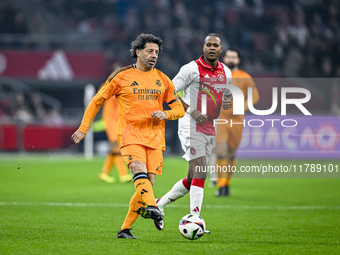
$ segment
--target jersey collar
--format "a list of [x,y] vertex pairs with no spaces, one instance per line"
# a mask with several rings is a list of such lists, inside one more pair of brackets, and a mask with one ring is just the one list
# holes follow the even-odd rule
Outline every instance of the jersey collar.
[[[204,67],[211,70],[214,70],[214,68],[207,64],[204,60],[204,55],[202,55],[198,60],[199,63]],[[221,68],[222,68],[222,65],[219,60],[217,63],[217,65],[216,69]]]
[[155,70],[155,67],[153,67],[150,71],[144,72],[146,71],[142,71],[137,68],[136,63],[131,65],[133,66],[133,68],[138,71],[142,73],[145,73],[146,74],[150,72]]

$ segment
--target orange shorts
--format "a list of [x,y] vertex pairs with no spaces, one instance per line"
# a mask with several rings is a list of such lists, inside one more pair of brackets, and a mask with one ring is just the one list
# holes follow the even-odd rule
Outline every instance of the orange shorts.
[[130,163],[134,161],[140,161],[146,164],[147,169],[147,173],[152,173],[157,175],[161,175],[162,173],[163,159],[163,151],[159,149],[155,149],[141,145],[134,144],[132,145],[128,145],[121,148],[121,153],[128,167]]
[[[236,124],[231,127],[230,126],[230,119],[225,118],[229,121],[228,122],[227,124],[218,124],[216,130],[216,136],[215,143],[224,142],[228,143],[228,147],[229,147],[235,150],[237,149],[241,141],[243,129],[243,125],[241,124]],[[243,119],[234,119],[233,117],[233,122],[243,122]]]

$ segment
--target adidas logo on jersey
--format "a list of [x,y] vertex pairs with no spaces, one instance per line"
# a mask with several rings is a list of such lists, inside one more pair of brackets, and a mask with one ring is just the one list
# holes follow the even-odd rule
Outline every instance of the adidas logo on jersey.
[[129,86],[138,86],[139,84],[135,81]]

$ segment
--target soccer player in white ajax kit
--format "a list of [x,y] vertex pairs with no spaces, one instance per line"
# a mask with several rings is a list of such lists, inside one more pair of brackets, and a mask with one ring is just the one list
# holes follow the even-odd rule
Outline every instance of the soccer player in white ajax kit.
[[225,89],[227,84],[231,86],[232,82],[231,71],[222,63],[217,61],[223,49],[220,37],[216,34],[210,33],[205,37],[203,48],[204,55],[198,59],[183,66],[173,80],[176,92],[183,90],[182,104],[186,110],[185,116],[179,120],[179,128],[178,132],[182,147],[185,153],[183,157],[189,162],[189,167],[187,176],[176,183],[169,192],[157,200],[157,206],[164,215],[164,207],[170,203],[190,192],[190,214],[199,215],[202,207],[205,180],[207,176],[206,167],[214,147],[215,133],[214,120],[218,119],[222,104],[223,109],[230,109],[232,102],[231,94],[229,90]]

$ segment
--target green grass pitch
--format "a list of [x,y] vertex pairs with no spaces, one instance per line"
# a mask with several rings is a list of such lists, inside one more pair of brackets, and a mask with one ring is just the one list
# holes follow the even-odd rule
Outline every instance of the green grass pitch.
[[[214,197],[215,187],[206,186],[201,215],[204,219],[211,234],[194,241],[183,239],[178,230],[178,224],[181,217],[189,213],[189,196],[183,197],[165,209],[165,230],[159,231],[155,228],[152,221],[140,218],[135,223],[132,232],[138,240],[126,240],[116,239],[116,235],[126,215],[129,200],[134,191],[132,183],[107,184],[100,181],[98,175],[104,159],[98,158],[88,162],[81,157],[64,157],[49,155],[39,155],[29,154],[25,156],[0,154],[0,254],[340,254],[340,178],[236,178],[232,180],[231,197],[218,198]],[[160,196],[170,189],[175,182],[186,175],[187,163],[179,157],[166,157],[164,163],[163,176],[157,177],[154,189],[156,197]],[[239,164],[289,164],[293,163],[300,164],[305,161],[243,160],[239,159]],[[339,160],[331,163],[340,165]]]

